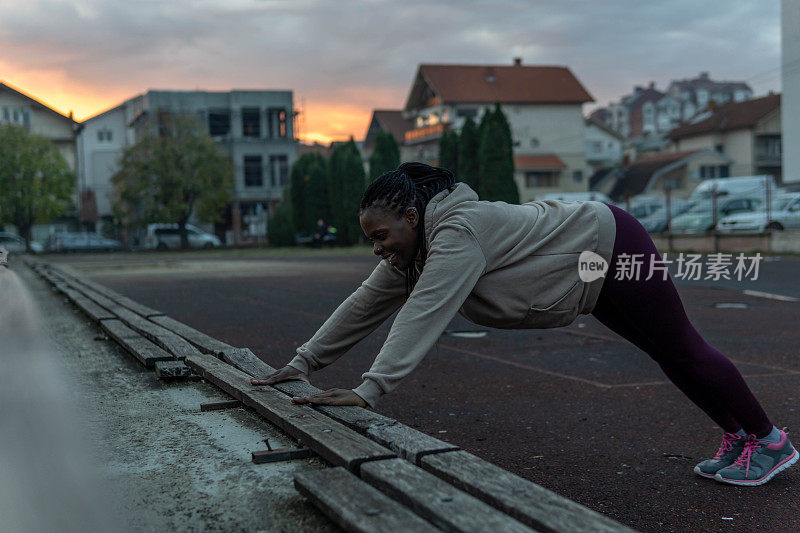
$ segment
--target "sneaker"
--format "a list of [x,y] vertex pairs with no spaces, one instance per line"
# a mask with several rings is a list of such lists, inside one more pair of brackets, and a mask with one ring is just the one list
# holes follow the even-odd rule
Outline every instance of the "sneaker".
[[721,444],[714,458],[706,460],[698,464],[694,468],[694,472],[701,476],[709,478],[714,478],[717,472],[722,469],[731,466],[738,458],[741,454],[744,448],[746,437],[738,434],[726,432],[723,435]]
[[717,472],[715,480],[731,484],[752,486],[764,484],[770,480],[777,474],[794,464],[800,456],[789,440],[784,428],[781,432],[781,440],[777,443],[756,439],[755,435],[749,435],[741,454],[734,464]]

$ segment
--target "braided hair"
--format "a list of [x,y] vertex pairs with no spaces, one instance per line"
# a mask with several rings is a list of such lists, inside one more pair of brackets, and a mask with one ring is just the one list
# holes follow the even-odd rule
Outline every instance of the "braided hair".
[[[427,256],[427,242],[424,224],[425,210],[430,199],[443,190],[454,187],[455,177],[449,170],[415,162],[402,163],[396,170],[387,172],[378,177],[367,188],[362,198],[359,211],[359,216],[368,209],[377,208],[402,216],[408,207],[414,207],[418,214],[418,229],[420,250],[423,267]],[[406,295],[409,296],[422,270],[417,273],[414,260],[406,269]]]

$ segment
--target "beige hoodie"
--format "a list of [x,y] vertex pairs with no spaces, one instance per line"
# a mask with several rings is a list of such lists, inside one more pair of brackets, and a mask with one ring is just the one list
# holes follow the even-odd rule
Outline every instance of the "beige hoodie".
[[382,260],[364,283],[344,301],[308,342],[297,349],[297,355],[288,365],[308,373],[332,363],[401,307],[386,341],[360,386],[353,390],[372,407],[380,396],[393,390],[419,363],[457,312],[476,324],[498,328],[550,328],[568,325],[580,314],[589,314],[597,301],[604,278],[586,284],[578,276],[578,258],[582,251],[591,251],[610,261],[615,238],[615,223],[611,209],[599,202],[538,201],[522,205],[481,201],[468,185],[459,182],[451,189],[443,191],[429,201],[425,214],[425,230],[428,241],[428,256],[422,273],[410,297],[405,299],[405,274]]

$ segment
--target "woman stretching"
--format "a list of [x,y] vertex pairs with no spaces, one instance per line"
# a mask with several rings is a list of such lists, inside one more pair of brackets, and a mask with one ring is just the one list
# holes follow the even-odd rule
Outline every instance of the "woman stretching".
[[[543,201],[520,205],[482,201],[465,183],[456,183],[450,171],[418,163],[404,163],[396,170],[383,174],[366,189],[360,205],[360,224],[382,260],[360,287],[344,301],[287,366],[265,378],[252,380],[253,385],[270,385],[281,381],[301,379],[336,360],[402,306],[380,352],[358,388],[328,390],[309,397],[293,398],[295,403],[374,406],[381,395],[391,392],[419,363],[457,312],[476,324],[499,328],[551,328],[569,325],[580,314],[592,313],[599,321],[649,354],[673,383],[725,431],[717,455],[698,464],[693,471],[702,476],[737,485],[760,485],[797,461],[798,455],[784,432],[773,425],[731,361],[703,340],[688,320],[678,294],[668,274],[632,279],[615,275],[617,258],[624,254],[643,254],[642,272],[648,273],[651,262],[662,260],[648,234],[635,218],[619,208],[598,202]],[[582,282],[577,261],[582,252],[594,252],[610,265],[606,277]]]

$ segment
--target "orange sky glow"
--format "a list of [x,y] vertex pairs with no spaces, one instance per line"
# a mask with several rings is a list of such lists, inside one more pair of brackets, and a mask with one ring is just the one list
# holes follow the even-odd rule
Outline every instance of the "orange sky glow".
[[[6,67],[0,62],[1,81],[65,115],[74,114],[74,118],[79,122],[113,107],[137,94],[144,92],[141,88],[105,90],[101,91],[77,83],[65,77],[58,72],[14,72]],[[319,101],[301,101],[295,91],[295,109],[302,112],[296,119],[297,132],[301,141],[308,143],[317,142],[327,144],[335,140],[345,140],[352,136],[357,140],[363,140],[371,117],[372,108],[356,104]]]

